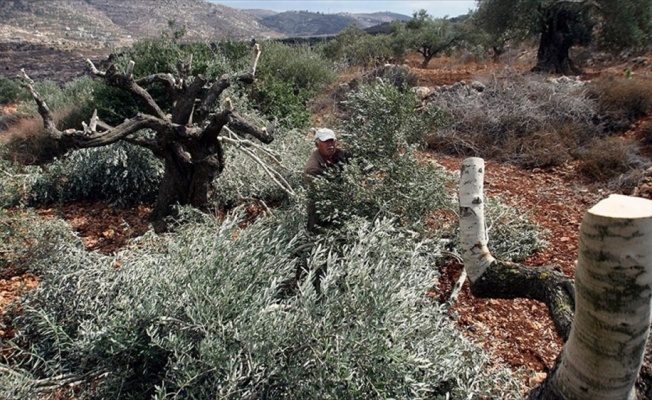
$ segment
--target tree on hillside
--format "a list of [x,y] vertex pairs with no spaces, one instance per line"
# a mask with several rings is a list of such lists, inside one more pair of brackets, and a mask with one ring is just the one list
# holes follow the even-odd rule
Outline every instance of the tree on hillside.
[[558,73],[575,73],[580,71],[570,58],[569,51],[573,46],[588,45],[595,37],[603,47],[615,50],[633,48],[644,44],[652,31],[652,3],[647,0],[636,0],[625,2],[614,0],[478,0],[479,7],[475,17],[480,27],[484,29],[496,38],[522,40],[538,36],[539,42],[535,71]]
[[422,9],[414,13],[412,19],[407,22],[403,28],[395,29],[394,34],[395,39],[403,43],[409,48],[417,52],[423,56],[422,69],[427,67],[432,58],[450,49],[464,38],[463,32],[452,22],[446,18],[440,19],[435,19]]
[[[112,126],[100,120],[96,111],[88,124],[83,124],[83,129],[73,129],[59,130],[55,124],[53,114],[26,74],[24,78],[36,102],[47,133],[67,148],[81,148],[100,147],[119,141],[123,141],[148,149],[164,163],[164,172],[155,206],[150,217],[157,229],[163,228],[162,220],[171,213],[174,205],[189,205],[200,208],[207,204],[213,181],[224,169],[224,142],[234,143],[242,147],[256,146],[253,142],[241,138],[238,134],[248,135],[264,143],[270,143],[273,139],[271,130],[253,125],[235,111],[229,98],[224,99],[220,108],[221,97],[225,90],[235,82],[250,84],[254,82],[260,51],[259,46],[255,44],[253,62],[249,72],[237,74],[225,74],[217,79],[206,78],[202,75],[192,76],[192,56],[180,63],[177,76],[167,73],[159,73],[137,78],[133,74],[135,63],[131,61],[122,73],[114,63],[105,71],[100,71],[88,60],[92,74],[103,79],[106,85],[117,88],[132,95],[140,101],[144,110],[116,125]],[[146,89],[157,85],[165,89],[164,101],[172,106],[164,109]]]
[[487,249],[488,240],[484,217],[483,184],[484,160],[477,158],[464,159],[460,179],[460,237],[465,267],[473,294],[482,297],[505,298],[528,298],[540,300],[547,304],[558,332],[565,342],[564,348],[544,383],[529,394],[530,400],[636,399],[635,383],[643,360],[651,321],[652,291],[652,254],[648,245],[652,231],[652,201],[628,196],[612,195],[589,210],[585,216],[580,229],[579,257],[575,277],[575,285],[566,277],[548,268],[526,267],[495,259]]

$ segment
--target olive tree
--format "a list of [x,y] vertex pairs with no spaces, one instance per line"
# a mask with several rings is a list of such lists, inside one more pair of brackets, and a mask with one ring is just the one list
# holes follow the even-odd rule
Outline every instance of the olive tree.
[[395,29],[394,34],[395,38],[423,56],[422,68],[426,68],[431,60],[435,57],[449,50],[463,39],[464,35],[461,29],[448,18],[436,19],[431,16],[424,9],[414,13],[412,19],[406,23],[404,29]]
[[[101,79],[109,86],[128,93],[138,100],[143,110],[115,125],[110,125],[100,120],[96,111],[88,123],[84,123],[82,129],[74,128],[59,130],[55,124],[53,114],[43,98],[35,88],[32,80],[24,72],[24,79],[36,103],[47,133],[67,148],[82,148],[101,147],[120,141],[124,141],[147,149],[164,163],[164,173],[151,217],[156,229],[163,228],[162,220],[171,213],[175,205],[189,205],[200,208],[207,204],[214,179],[223,171],[225,163],[223,143],[233,143],[245,148],[258,145],[238,135],[247,135],[263,143],[270,143],[273,139],[271,127],[263,127],[250,122],[235,110],[229,98],[221,99],[225,90],[235,83],[252,84],[255,80],[256,69],[260,54],[260,47],[255,44],[252,64],[249,71],[241,73],[228,73],[214,79],[200,74],[192,75],[192,55],[179,63],[178,73],[156,73],[140,77],[133,76],[135,61],[130,61],[122,72],[115,64],[111,64],[106,71],[101,71],[88,59],[88,64],[92,74]],[[164,87],[164,94],[155,96],[147,90],[152,87]],[[283,178],[268,170],[277,182]],[[167,103],[167,107],[158,103]]]
[[495,37],[522,40],[538,37],[539,43],[535,71],[568,74],[578,72],[578,68],[570,58],[569,51],[573,46],[590,44],[595,38],[603,47],[615,50],[637,47],[645,43],[652,31],[652,4],[647,0],[637,0],[626,2],[621,2],[614,0],[478,0],[479,7],[475,16],[480,27]]

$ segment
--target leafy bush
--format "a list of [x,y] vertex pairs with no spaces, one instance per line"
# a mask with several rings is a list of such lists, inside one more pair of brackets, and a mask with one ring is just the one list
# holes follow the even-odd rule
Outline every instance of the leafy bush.
[[13,80],[2,77],[0,77],[0,106],[3,106],[12,104],[16,104],[26,99],[29,95],[21,86],[17,80]]
[[276,119],[284,126],[290,128],[306,128],[309,123],[309,115],[306,109],[307,102],[322,89],[335,80],[335,75],[331,64],[322,58],[308,47],[293,47],[279,43],[271,42],[262,43],[262,51],[259,66],[257,73],[258,78],[253,95],[254,102],[262,113],[272,119]]
[[184,224],[178,235],[164,237],[146,236],[114,258],[86,252],[57,236],[41,243],[42,250],[31,264],[47,271],[39,288],[27,297],[23,314],[14,321],[20,332],[16,342],[28,344],[18,355],[24,361],[12,369],[22,379],[4,379],[3,396],[34,391],[40,378],[96,376],[85,381],[76,397],[136,398],[177,396],[181,398],[244,398],[249,397],[301,399],[312,398],[418,398],[518,397],[518,385],[505,370],[490,368],[480,349],[466,342],[440,307],[423,295],[437,274],[432,266],[438,253],[438,241],[415,241],[410,233],[394,227],[388,220],[351,222],[337,237],[323,236],[305,259],[309,268],[326,267],[319,299],[309,279],[300,284],[296,296],[279,298],[283,279],[293,276],[298,262],[292,252],[303,240],[297,232],[298,213],[290,209],[277,218],[261,220],[241,231],[237,219]]
[[639,118],[652,113],[652,84],[646,80],[632,79],[627,79],[623,77],[609,77],[593,80],[589,86],[589,95],[597,101],[597,111],[602,125],[605,132],[612,133],[618,133],[626,131],[634,121]]
[[36,172],[37,167],[24,167],[12,162],[0,158],[0,174],[4,177],[0,181],[0,209],[16,206],[25,202],[26,196],[28,189],[27,181],[32,173]]
[[65,202],[81,200],[102,199],[121,206],[142,202],[151,202],[155,198],[163,171],[161,164],[148,150],[122,142],[100,148],[83,149],[70,152],[65,158],[52,163],[40,174],[33,176],[29,196],[31,204],[46,204],[54,202]]
[[[192,59],[190,75],[195,76],[202,75],[208,79],[215,78],[227,73],[246,71],[251,65],[251,59],[252,49],[249,43],[229,41],[211,43],[199,42],[183,43],[181,40],[185,34],[185,30],[176,28],[174,24],[170,24],[168,31],[164,31],[159,38],[144,39],[137,41],[127,51],[113,56],[113,61],[119,70],[124,70],[131,59],[135,62],[133,73],[135,77],[139,78],[160,73],[170,73],[178,75],[180,66]],[[142,102],[135,96],[122,90],[103,85],[97,89],[92,107],[98,109],[99,116],[108,123],[116,125],[126,118],[132,118],[138,111],[143,111]],[[147,90],[163,110],[170,111],[172,106],[172,101],[163,85],[155,83],[148,86]]]
[[373,86],[364,85],[350,95],[344,104],[348,116],[342,121],[341,136],[346,148],[353,153],[354,159],[342,172],[336,171],[324,180],[316,180],[315,189],[311,194],[323,219],[338,225],[354,216],[364,217],[371,220],[381,215],[400,218],[403,223],[422,222],[429,211],[439,207],[449,207],[442,187],[447,181],[446,176],[430,165],[421,165],[415,156],[416,143],[432,121],[427,118],[428,114],[417,110],[418,101],[412,93],[403,91],[389,84],[381,83]]
[[[85,118],[89,118],[93,110],[87,105],[93,99],[93,94],[96,88],[102,84],[89,77],[82,77],[76,79],[61,86],[54,82],[50,81],[37,82],[34,87],[41,95],[48,105],[51,110],[81,109],[89,114]],[[27,115],[34,116],[38,116],[37,106],[31,97],[18,105],[18,112]],[[82,118],[77,120],[70,120],[66,127],[73,127],[80,128]],[[64,127],[60,125],[59,128]]]
[[351,25],[342,31],[334,38],[325,42],[318,46],[317,50],[324,57],[344,67],[359,66],[372,66],[387,62],[394,58],[395,54],[392,38],[387,35],[371,35],[365,32],[355,25]]

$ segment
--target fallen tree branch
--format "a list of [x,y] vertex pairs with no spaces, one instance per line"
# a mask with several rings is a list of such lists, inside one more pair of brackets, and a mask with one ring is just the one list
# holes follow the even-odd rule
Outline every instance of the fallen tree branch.
[[249,147],[262,151],[265,155],[269,155],[272,160],[279,163],[281,162],[268,150],[261,147],[250,141],[241,139],[233,132],[229,129],[225,127],[226,131],[236,138],[230,137],[220,136],[217,138],[219,141],[228,143],[233,145],[253,160],[261,167],[263,171],[272,181],[276,185],[287,194],[293,197],[297,195],[296,194],[290,185],[280,173],[272,168],[260,159]]

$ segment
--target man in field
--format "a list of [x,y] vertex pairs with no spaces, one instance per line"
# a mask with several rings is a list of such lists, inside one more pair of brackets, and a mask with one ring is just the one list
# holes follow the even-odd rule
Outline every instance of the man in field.
[[[303,183],[306,188],[311,189],[315,178],[323,175],[330,169],[334,167],[340,167],[344,164],[348,163],[353,154],[348,151],[338,148],[336,136],[333,130],[326,128],[320,128],[316,132],[314,137],[316,148],[311,155],[305,166],[303,174]],[[315,232],[316,225],[324,227],[326,223],[318,218],[315,207],[314,200],[310,199],[307,205],[307,228],[310,233]]]

